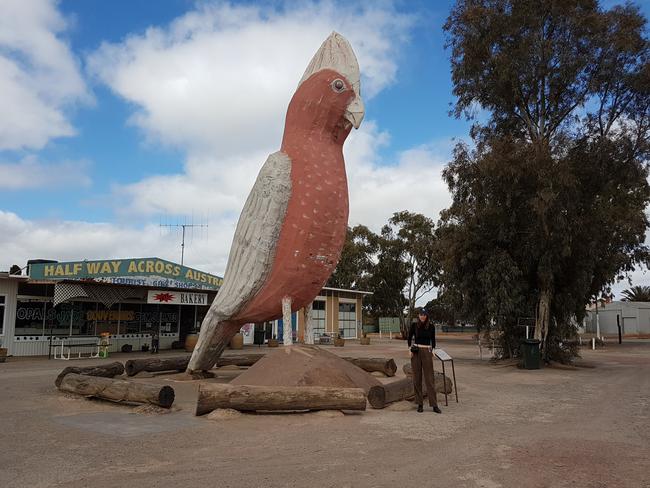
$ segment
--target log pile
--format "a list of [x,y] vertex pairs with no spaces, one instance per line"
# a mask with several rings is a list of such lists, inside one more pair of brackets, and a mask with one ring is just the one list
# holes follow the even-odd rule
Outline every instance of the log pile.
[[317,410],[366,410],[366,398],[364,390],[360,388],[304,387],[258,386],[219,384],[200,384],[196,410],[197,417],[206,414],[216,409],[232,409],[240,411],[294,411]]
[[156,405],[165,408],[170,408],[175,398],[175,392],[169,385],[162,386],[150,384],[138,383],[126,380],[118,380],[102,377],[97,377],[74,373],[68,373],[62,379],[59,386],[59,390],[84,396],[95,397],[115,402],[144,403]]
[[[128,360],[125,365],[126,372],[128,376],[133,376],[140,372],[185,371],[189,360],[190,356],[183,356],[174,358],[149,358]],[[390,377],[394,376],[397,370],[397,366],[392,358],[359,358],[345,357],[344,359],[354,364],[360,368],[368,372],[372,372],[379,371]],[[250,367],[266,355],[258,352],[250,354],[242,354],[221,356],[217,361],[216,366],[220,367],[233,365],[243,367]]]

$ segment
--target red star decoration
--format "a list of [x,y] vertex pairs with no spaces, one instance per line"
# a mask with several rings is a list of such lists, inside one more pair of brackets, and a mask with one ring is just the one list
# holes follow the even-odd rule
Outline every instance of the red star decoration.
[[169,302],[173,300],[175,296],[169,293],[160,293],[153,296],[155,301],[164,302]]

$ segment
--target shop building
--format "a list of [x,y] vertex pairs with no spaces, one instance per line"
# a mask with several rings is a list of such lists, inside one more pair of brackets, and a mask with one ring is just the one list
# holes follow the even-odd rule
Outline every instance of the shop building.
[[88,337],[96,337],[103,333],[110,333],[110,351],[118,351],[127,343],[137,350],[150,345],[152,334],[158,333],[161,349],[170,348],[174,342],[182,344],[186,335],[197,331],[222,282],[221,277],[154,257],[91,261],[57,262],[39,260],[31,261],[26,268],[27,276],[0,274],[0,298],[2,322],[0,337],[9,354],[15,356],[48,355],[51,343],[66,339],[70,344],[88,342]]
[[[200,325],[223,281],[221,277],[154,257],[107,260],[62,262],[35,260],[29,262],[24,276],[0,272],[0,341],[12,356],[47,356],[51,345],[64,339],[69,343],[87,343],[89,337],[96,337],[103,333],[110,334],[110,352],[120,351],[128,343],[135,351],[150,345],[152,334],[158,333],[161,349],[168,349],[175,345],[182,346],[187,335],[198,332]],[[316,338],[324,334],[352,339],[361,336],[363,299],[367,292],[324,287],[313,303],[313,319]],[[293,338],[298,342],[304,342],[306,314],[303,309],[292,314]],[[271,322],[266,338],[283,339],[283,323],[282,319]],[[253,343],[254,328],[252,324],[242,328],[246,343]]]

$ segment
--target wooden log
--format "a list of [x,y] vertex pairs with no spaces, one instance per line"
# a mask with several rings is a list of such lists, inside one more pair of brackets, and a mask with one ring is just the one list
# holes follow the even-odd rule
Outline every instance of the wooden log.
[[[447,394],[451,394],[453,390],[453,384],[451,379],[445,375],[440,372],[434,371],[434,380],[435,388],[437,393]],[[406,363],[403,367],[403,372],[408,376],[412,376],[412,369],[410,363]]]
[[72,366],[64,368],[60,374],[57,377],[55,381],[57,388],[60,386],[61,382],[66,375],[70,373],[74,373],[93,376],[112,378],[116,376],[124,374],[125,369],[123,364],[119,362],[112,362],[114,363],[83,367],[78,367]]
[[394,359],[390,358],[360,358],[344,357],[344,359],[354,364],[367,372],[373,372],[378,371],[384,373],[386,376],[391,377],[395,376],[397,369]]
[[299,387],[256,386],[219,384],[200,384],[196,410],[197,417],[206,414],[218,408],[227,408],[242,411],[293,411],[316,410],[366,410],[366,398],[364,390],[359,388]]
[[249,354],[227,355],[218,358],[217,363],[217,367],[227,366],[231,365],[242,366],[251,366],[261,359],[266,354],[258,353],[253,353]]
[[126,361],[125,365],[125,369],[128,376],[133,376],[138,373],[144,371],[149,372],[172,371],[186,371],[190,356],[179,356],[181,357],[165,358],[155,358],[135,359]]
[[120,380],[69,373],[63,379],[59,387],[60,390],[81,395],[95,397],[116,402],[148,403],[168,408],[172,405],[175,395],[174,389],[167,385],[163,386],[141,383],[125,380]]
[[368,393],[368,400],[371,406],[376,409],[381,409],[391,403],[398,401],[405,400],[414,396],[415,395],[412,377],[406,377],[381,385],[371,387]]

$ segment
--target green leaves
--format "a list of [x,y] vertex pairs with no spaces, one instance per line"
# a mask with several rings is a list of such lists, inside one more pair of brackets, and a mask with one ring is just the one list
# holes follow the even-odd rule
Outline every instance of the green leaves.
[[366,305],[373,316],[404,316],[405,307],[409,312],[403,323],[408,324],[407,317],[411,316],[417,299],[438,283],[440,270],[439,253],[433,220],[420,214],[403,211],[394,214],[378,235],[363,226],[357,226],[350,230],[338,265],[327,285],[345,288],[367,289],[374,292],[366,301]]
[[458,0],[445,26],[452,53],[452,75],[457,102],[454,114],[472,116],[470,111],[477,105],[490,113],[488,122],[473,126],[474,148],[459,144],[443,174],[453,198],[451,207],[442,213],[438,233],[441,241],[444,286],[462,297],[462,309],[484,327],[495,326],[506,332],[505,339],[511,347],[517,318],[541,314],[536,326],[541,338],[551,337],[555,346],[572,333],[572,320],[581,317],[590,298],[605,290],[618,278],[650,260],[650,253],[644,242],[648,222],[644,212],[650,200],[647,166],[650,154],[650,48],[644,32],[645,20],[631,4],[605,11],[593,0]]
[[650,302],[650,286],[632,286],[632,287],[622,292],[623,300],[624,301],[646,302]]

